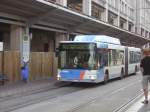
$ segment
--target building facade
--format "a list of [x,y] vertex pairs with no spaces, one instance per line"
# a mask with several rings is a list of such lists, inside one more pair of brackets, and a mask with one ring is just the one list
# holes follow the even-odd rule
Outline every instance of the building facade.
[[150,38],[150,22],[149,18],[150,14],[150,1],[148,0],[133,0],[135,1],[127,0],[75,0],[68,0],[67,3],[67,7],[69,7],[72,9],[81,13],[83,13],[93,17],[97,19],[108,23],[119,27],[120,28],[136,33],[147,38]]
[[[136,28],[136,32],[140,34],[142,36],[147,37],[145,38],[150,38],[150,19],[149,21],[150,15],[150,1],[148,0],[137,0],[136,5],[137,6],[136,9],[136,19],[137,17],[136,21],[136,25],[135,23]],[[144,47],[149,47],[149,44],[148,44]]]

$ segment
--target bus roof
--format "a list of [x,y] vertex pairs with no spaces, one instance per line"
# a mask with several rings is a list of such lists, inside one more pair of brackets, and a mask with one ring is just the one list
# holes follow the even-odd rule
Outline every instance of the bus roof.
[[116,38],[104,35],[79,35],[75,37],[74,42],[97,42],[95,43],[100,42],[107,43],[121,45],[120,42],[120,40]]

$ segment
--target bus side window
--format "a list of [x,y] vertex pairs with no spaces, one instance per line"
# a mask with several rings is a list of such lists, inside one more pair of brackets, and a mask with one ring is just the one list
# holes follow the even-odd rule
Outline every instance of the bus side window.
[[112,58],[111,51],[112,53],[111,49],[108,53],[109,65],[110,67],[112,64]]
[[99,67],[102,67],[102,57],[100,53],[99,52],[98,59],[98,63]]
[[98,56],[98,65],[99,67],[108,66],[108,53],[106,52],[102,52],[104,53],[99,53]]
[[108,52],[105,52],[103,56],[103,60],[104,66],[108,66]]

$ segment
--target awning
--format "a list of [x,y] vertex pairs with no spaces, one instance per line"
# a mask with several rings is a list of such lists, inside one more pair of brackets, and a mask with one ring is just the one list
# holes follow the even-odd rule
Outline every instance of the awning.
[[54,29],[68,33],[73,33],[94,34],[99,34],[111,36],[121,39],[121,42],[125,45],[136,46],[140,47],[145,44],[149,42],[150,42],[150,38],[145,38],[141,36],[134,33],[132,33],[126,30],[121,29],[118,27],[109,24],[102,21],[96,20],[96,19],[86,15],[78,13],[68,9],[68,8],[42,0],[3,0],[1,1],[0,2],[0,22],[9,23],[14,24],[27,25],[34,28],[53,29]]

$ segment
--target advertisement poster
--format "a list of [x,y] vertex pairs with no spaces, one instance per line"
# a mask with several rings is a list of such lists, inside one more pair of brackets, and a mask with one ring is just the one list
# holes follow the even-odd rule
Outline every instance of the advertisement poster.
[[30,48],[30,41],[29,36],[25,35],[24,34],[23,41],[23,62],[27,63],[28,62],[29,62]]

